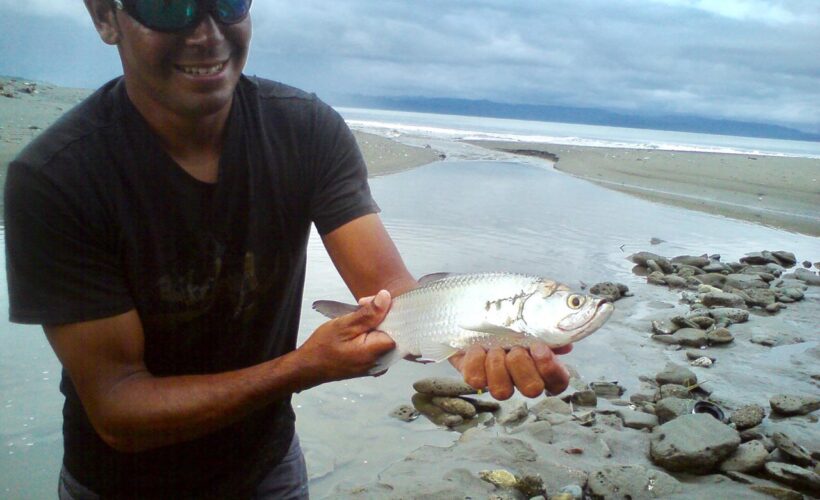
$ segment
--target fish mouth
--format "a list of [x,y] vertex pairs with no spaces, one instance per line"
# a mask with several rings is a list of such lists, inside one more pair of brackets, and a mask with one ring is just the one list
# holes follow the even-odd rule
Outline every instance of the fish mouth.
[[562,329],[562,331],[571,336],[574,341],[589,335],[602,326],[608,320],[615,308],[609,299],[600,299],[594,311],[585,322],[570,329]]

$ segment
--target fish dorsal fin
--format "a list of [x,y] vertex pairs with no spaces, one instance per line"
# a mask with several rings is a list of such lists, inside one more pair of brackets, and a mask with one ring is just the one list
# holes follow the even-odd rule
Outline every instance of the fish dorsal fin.
[[425,285],[437,281],[441,280],[450,276],[454,275],[456,273],[442,272],[437,273],[433,273],[425,275],[419,278],[418,281],[420,285]]
[[420,351],[421,355],[420,360],[427,360],[435,362],[440,362],[448,359],[460,350],[448,344],[429,339],[422,342],[420,346]]
[[359,306],[328,300],[320,300],[314,302],[312,305],[313,309],[319,312],[327,317],[332,319],[356,311]]
[[522,338],[526,336],[526,334],[504,326],[484,321],[481,322],[476,324],[467,324],[459,325],[460,328],[474,332],[479,332],[483,334],[490,334],[500,336],[515,338]]

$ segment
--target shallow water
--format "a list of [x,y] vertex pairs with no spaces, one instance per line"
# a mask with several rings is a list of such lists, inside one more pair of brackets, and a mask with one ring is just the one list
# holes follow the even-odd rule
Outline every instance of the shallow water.
[[[640,350],[647,343],[646,318],[678,307],[675,295],[657,287],[647,288],[643,279],[632,274],[626,255],[639,250],[651,250],[665,255],[719,253],[727,260],[736,260],[748,251],[791,250],[800,259],[820,260],[818,239],[636,199],[554,171],[547,163],[523,158],[520,162],[478,161],[447,161],[370,181],[383,212],[382,218],[414,275],[436,272],[512,271],[541,274],[579,287],[580,282],[619,281],[636,290],[636,297],[616,304],[617,311],[604,329],[580,343],[567,358],[588,379],[621,380],[631,391],[637,387],[637,376],[664,365],[667,355],[662,349]],[[409,402],[412,382],[426,376],[455,374],[450,365],[421,365],[402,361],[383,376],[324,385],[296,396],[297,424],[308,461],[313,497],[328,497],[337,487],[373,482],[380,471],[422,445],[448,445],[458,434],[438,428],[422,418],[408,425],[387,416],[395,406]],[[11,325],[6,321],[8,304],[3,264],[0,291],[0,456],[0,496],[11,498],[52,498],[61,456],[59,366],[39,328]],[[350,296],[315,234],[309,242],[309,258],[301,334],[303,340],[324,319],[309,306],[316,299],[348,300]],[[736,367],[730,375],[746,384],[740,391],[755,384],[800,389],[800,382],[791,380],[788,367],[775,373],[761,374],[752,365]],[[779,351],[748,351],[743,359],[771,363],[803,355],[813,343]],[[816,330],[816,320],[804,313],[791,318],[789,328]],[[820,304],[816,293],[805,305],[816,312]],[[760,325],[786,323],[786,319],[765,319]],[[667,241],[655,247],[648,243],[653,236]],[[714,370],[714,377],[730,376]]]

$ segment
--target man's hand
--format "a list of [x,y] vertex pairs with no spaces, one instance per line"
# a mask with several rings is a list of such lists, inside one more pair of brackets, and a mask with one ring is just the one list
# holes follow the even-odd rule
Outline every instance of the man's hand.
[[531,346],[529,350],[521,347],[514,347],[508,352],[498,347],[488,350],[476,345],[450,358],[451,363],[461,372],[466,382],[477,390],[488,389],[495,399],[506,400],[512,396],[516,388],[524,395],[531,398],[537,397],[545,391],[555,395],[566,389],[570,377],[567,368],[557,359],[556,354],[566,354],[572,350],[571,344],[554,350],[541,343]]
[[385,333],[374,330],[383,320],[390,308],[391,300],[389,292],[383,290],[373,297],[366,297],[359,300],[360,308],[356,311],[334,319],[323,324],[297,349],[297,353],[307,364],[306,370],[313,381],[310,385],[366,375],[381,355],[396,347],[394,341]]

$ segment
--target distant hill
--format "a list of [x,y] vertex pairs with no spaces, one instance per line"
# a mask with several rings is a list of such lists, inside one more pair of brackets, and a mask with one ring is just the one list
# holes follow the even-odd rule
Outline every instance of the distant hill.
[[782,126],[730,120],[715,119],[681,114],[653,115],[625,114],[599,109],[577,107],[497,103],[486,100],[472,100],[449,98],[358,96],[349,96],[333,103],[337,105],[407,111],[529,120],[661,130],[806,141],[820,141],[820,134],[814,134]]

